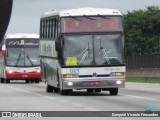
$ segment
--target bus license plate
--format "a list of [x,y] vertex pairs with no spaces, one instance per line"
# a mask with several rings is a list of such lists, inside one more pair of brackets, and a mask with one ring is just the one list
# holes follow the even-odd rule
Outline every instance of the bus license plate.
[[93,81],[89,83],[92,85],[100,85],[100,81]]
[[28,75],[22,75],[22,77],[28,77]]

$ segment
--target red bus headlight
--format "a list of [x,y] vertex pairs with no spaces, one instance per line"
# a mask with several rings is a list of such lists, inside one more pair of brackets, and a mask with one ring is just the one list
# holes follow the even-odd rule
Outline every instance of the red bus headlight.
[[10,74],[12,74],[14,71],[11,69],[9,69],[8,72]]
[[37,71],[35,72],[40,73],[41,72],[39,68],[35,70]]

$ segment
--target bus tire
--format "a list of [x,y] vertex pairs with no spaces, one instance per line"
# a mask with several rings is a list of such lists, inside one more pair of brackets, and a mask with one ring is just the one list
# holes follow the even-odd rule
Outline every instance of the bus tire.
[[118,93],[118,88],[112,88],[108,91],[110,91],[110,95],[117,95]]
[[25,80],[27,84],[28,82],[29,84],[29,80]]
[[53,92],[53,87],[47,84],[46,88],[46,92],[50,93]]
[[0,78],[0,82],[3,83],[4,83],[4,79],[2,78]]
[[10,80],[8,79],[4,79],[5,84],[6,83],[10,83]]
[[34,81],[36,82],[34,83],[39,83],[39,79],[38,79]]
[[55,93],[58,93],[59,92],[59,88],[55,88],[53,89]]

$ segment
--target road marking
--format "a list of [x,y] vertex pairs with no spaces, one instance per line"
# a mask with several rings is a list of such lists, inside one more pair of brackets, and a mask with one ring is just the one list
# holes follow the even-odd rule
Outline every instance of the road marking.
[[18,91],[24,92],[30,94],[38,96],[49,99],[56,99],[58,98],[46,96],[39,94],[35,93],[25,90],[19,88],[11,87],[9,87]]
[[83,107],[83,105],[76,103],[71,103],[71,105],[81,107]]
[[56,100],[58,98],[46,96],[40,96],[43,97],[47,99],[51,99]]
[[47,96],[35,93],[25,90],[19,88],[13,87],[9,87],[12,89],[23,92],[34,95],[48,99],[56,100],[60,102],[67,103],[67,102],[71,104],[72,106],[81,107],[83,109],[90,111],[100,111],[100,110],[93,108],[87,107],[78,103],[73,103],[69,101],[65,100],[57,99],[59,98]]
[[155,99],[151,98],[138,96],[125,94],[118,94],[120,95],[129,96],[127,97],[132,97],[136,98],[149,100],[154,101],[160,102],[160,100],[159,99]]
[[64,100],[57,100],[64,103],[66,103],[70,101]]
[[100,110],[93,108],[85,107],[84,109],[88,111],[100,111]]

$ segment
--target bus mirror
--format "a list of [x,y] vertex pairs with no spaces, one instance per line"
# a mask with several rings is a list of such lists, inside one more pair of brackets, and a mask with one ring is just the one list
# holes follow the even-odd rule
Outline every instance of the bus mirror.
[[5,56],[6,54],[6,46],[4,44],[2,47],[2,55]]

